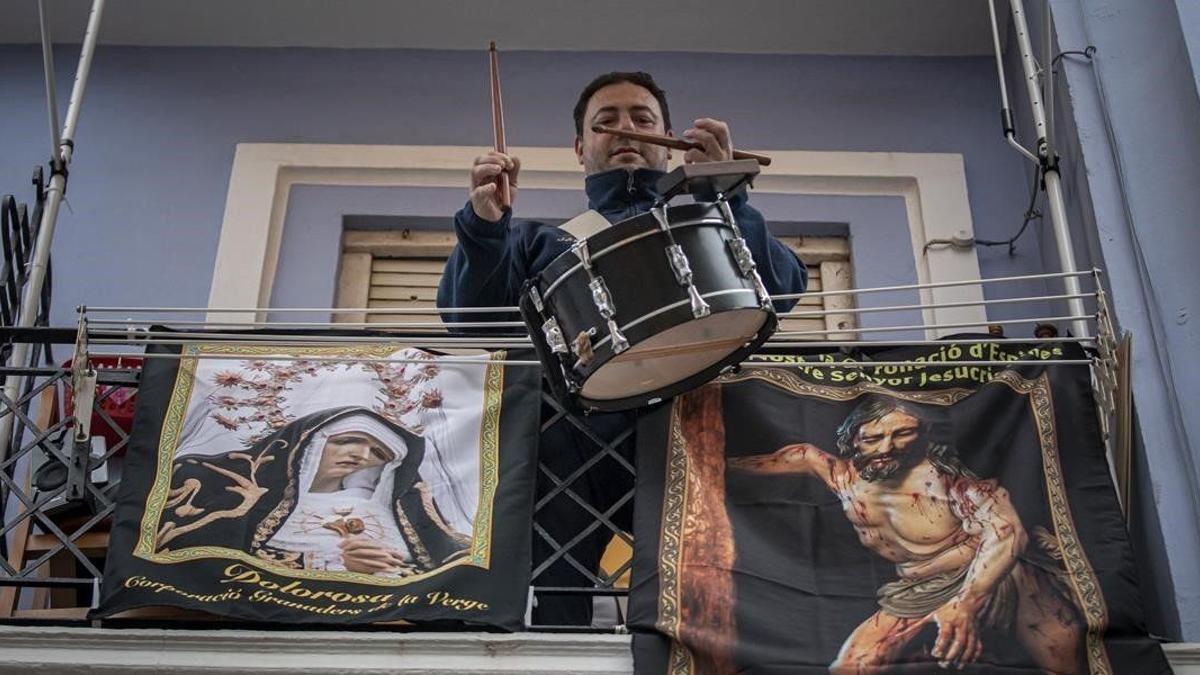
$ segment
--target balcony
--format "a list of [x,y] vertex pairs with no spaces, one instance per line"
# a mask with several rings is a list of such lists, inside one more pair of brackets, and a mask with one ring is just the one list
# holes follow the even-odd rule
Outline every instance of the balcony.
[[[535,570],[533,592],[540,595],[570,593],[594,596],[600,609],[591,627],[541,625],[515,634],[401,632],[381,626],[373,630],[249,630],[230,622],[176,610],[137,610],[121,618],[88,623],[84,616],[100,584],[121,455],[128,441],[128,401],[136,386],[142,359],[153,355],[130,353],[152,342],[209,341],[237,344],[226,323],[180,319],[188,312],[102,307],[82,310],[77,328],[7,329],[7,335],[71,360],[67,366],[5,368],[6,377],[24,377],[24,395],[4,413],[15,417],[18,430],[6,466],[19,467],[37,456],[39,488],[5,477],[5,488],[22,506],[10,510],[4,525],[12,545],[0,579],[9,624],[0,628],[0,650],[12,671],[38,666],[55,671],[89,667],[88,672],[282,672],[301,667],[308,672],[628,673],[632,667],[628,635],[623,635],[624,575],[631,562],[618,558],[574,588],[548,587],[537,582],[547,563]],[[903,320],[904,314],[923,307],[919,299],[928,283],[899,287],[815,291],[816,296],[841,296],[851,300],[828,309],[799,306],[790,315],[829,321],[826,328],[781,331],[765,347],[844,352],[890,345],[937,344],[940,340],[888,340],[888,335],[920,329],[929,335],[960,333],[951,340],[1029,341],[993,335],[962,335],[983,326],[933,322],[915,327]],[[1016,332],[1043,322],[1084,322],[1091,337],[1047,338],[1050,343],[1081,343],[1088,351],[1101,417],[1120,491],[1128,498],[1127,449],[1121,448],[1127,392],[1121,383],[1123,346],[1113,333],[1103,292],[1098,292],[1095,273],[1081,273],[1089,313],[1037,315],[1000,321],[992,330]],[[425,314],[429,308],[402,310],[390,308],[355,310],[388,313],[390,321],[371,326],[412,344],[476,350],[525,342],[526,337],[460,338],[413,328],[403,313]],[[378,332],[347,332],[333,324],[293,338],[278,333],[296,320],[265,324],[253,336],[255,346],[381,339]],[[74,392],[84,372],[75,363],[92,363],[96,377],[88,441],[72,442],[82,423],[72,404],[88,397]],[[1167,650],[1179,673],[1200,665],[1200,656],[1191,645],[1172,645]],[[1018,304],[1037,308],[1046,298],[1008,298],[994,297],[970,303],[982,308]],[[872,306],[863,299],[880,292],[912,294],[916,301]],[[542,424],[589,424],[546,399],[555,411]],[[189,326],[181,335],[155,335],[148,327],[173,320]],[[597,508],[588,506],[597,517],[590,527],[609,532],[618,541],[624,536]],[[573,476],[554,476],[557,493],[583,503],[572,489]],[[858,328],[863,314],[901,317],[901,322]],[[1000,288],[1026,279],[992,279],[957,284]],[[556,549],[552,557],[572,561],[570,546],[548,539]],[[613,446],[597,442],[593,462],[613,453]],[[94,447],[104,448],[83,471],[81,455]],[[1062,284],[1063,275],[1047,275],[1039,281]],[[979,366],[1004,366],[1010,361],[984,361]],[[535,524],[535,536],[549,537]]]

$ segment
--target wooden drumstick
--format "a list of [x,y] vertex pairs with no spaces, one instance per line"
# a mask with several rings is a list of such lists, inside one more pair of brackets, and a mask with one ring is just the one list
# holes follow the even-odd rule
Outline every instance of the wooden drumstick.
[[[494,136],[494,151],[507,154],[499,76],[498,56],[495,41],[490,41],[489,49],[492,110],[492,116]],[[501,204],[504,209],[511,209],[512,203],[509,175],[506,171],[502,171],[497,178],[498,191]]]
[[[693,149],[704,149],[701,144],[679,138],[596,125],[592,127],[592,132],[610,134],[633,140],[685,151]],[[736,160],[745,159],[753,159],[763,166],[769,166],[772,161],[771,157],[763,154],[738,150],[732,150],[732,158]]]

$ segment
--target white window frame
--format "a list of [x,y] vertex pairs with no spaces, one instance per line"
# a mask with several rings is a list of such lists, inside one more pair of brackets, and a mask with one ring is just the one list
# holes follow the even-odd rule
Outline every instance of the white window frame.
[[[236,146],[209,298],[209,308],[265,308],[268,304],[277,267],[290,190],[293,185],[426,187],[463,187],[464,193],[473,159],[490,148],[470,146],[411,146],[244,143]],[[932,239],[972,238],[974,234],[962,155],[949,153],[898,153],[765,150],[775,160],[754,182],[757,193],[825,195],[898,196],[905,200],[913,260],[919,284],[979,280],[980,270],[975,250],[950,247],[925,248]],[[580,190],[582,173],[571,148],[528,147],[510,149],[522,158],[522,188]],[[933,307],[922,311],[927,324],[985,323],[985,307],[976,305],[963,307]],[[920,290],[921,304],[977,302],[984,298],[980,286],[953,286]],[[254,314],[209,311],[208,320],[233,323],[254,321]],[[930,337],[957,329],[927,331]]]

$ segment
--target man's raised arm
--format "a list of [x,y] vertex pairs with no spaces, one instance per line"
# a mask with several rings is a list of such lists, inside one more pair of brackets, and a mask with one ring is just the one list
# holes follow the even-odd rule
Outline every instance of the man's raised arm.
[[[748,204],[747,191],[743,190],[729,199],[733,215],[747,243],[768,292],[772,295],[803,293],[807,287],[808,272],[805,266],[795,253],[770,233],[760,212]],[[729,125],[723,121],[710,118],[696,119],[693,127],[684,131],[682,135],[685,139],[698,143],[699,147],[687,151],[684,157],[685,163],[696,163],[731,160],[733,156],[733,147]],[[774,301],[777,312],[790,311],[798,301],[793,299]],[[700,194],[696,197],[703,201],[712,201],[716,196]]]
[[[511,212],[501,207],[496,181],[501,172],[509,173],[512,198],[516,197],[517,176],[520,166],[519,159],[501,153],[491,152],[476,158],[471,170],[468,203],[453,217],[457,243],[447,262],[438,288],[437,307],[443,308],[506,306],[516,304],[511,296],[509,278],[512,254],[509,245],[509,230]],[[446,322],[514,320],[515,315],[447,315],[443,316]]]

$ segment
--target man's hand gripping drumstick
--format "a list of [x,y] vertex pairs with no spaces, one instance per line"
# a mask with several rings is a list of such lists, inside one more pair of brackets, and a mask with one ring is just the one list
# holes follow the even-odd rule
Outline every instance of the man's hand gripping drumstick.
[[693,127],[683,132],[682,138],[642,132],[600,125],[592,125],[592,132],[613,135],[647,143],[684,151],[684,163],[694,163],[748,159],[753,159],[763,166],[770,166],[772,159],[767,155],[733,149],[728,124],[720,120],[709,118],[696,119]]
[[492,110],[494,141],[494,150],[476,158],[471,171],[470,190],[470,201],[476,214],[485,220],[493,222],[499,221],[507,210],[511,210],[517,191],[517,176],[520,166],[519,159],[507,154],[499,76],[498,59],[494,41],[489,46]]

